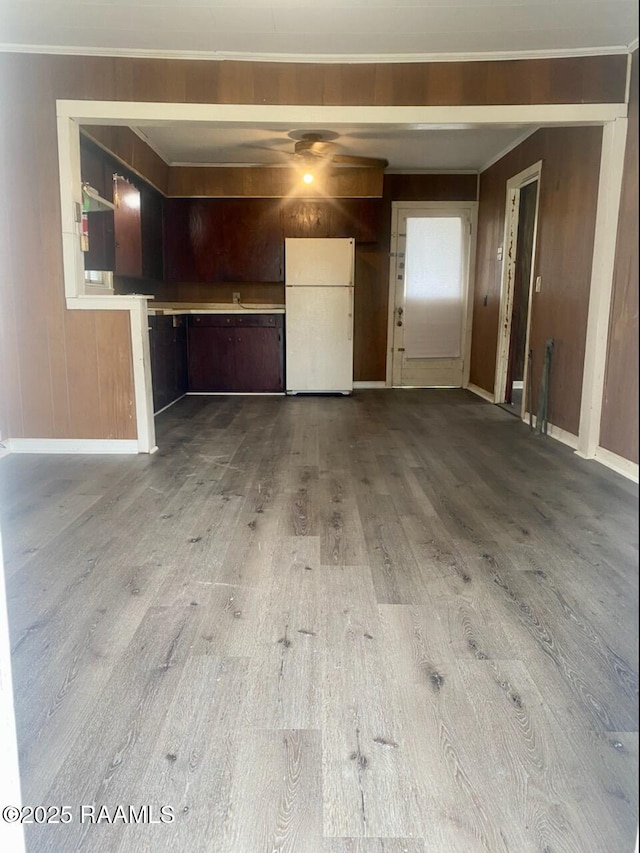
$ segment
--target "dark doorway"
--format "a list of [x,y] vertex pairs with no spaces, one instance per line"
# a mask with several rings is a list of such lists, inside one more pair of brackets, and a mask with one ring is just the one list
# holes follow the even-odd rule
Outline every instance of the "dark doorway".
[[538,181],[534,180],[520,189],[514,284],[505,402],[514,413],[520,416],[524,391],[523,387],[526,361],[526,347],[529,313],[529,302],[537,201]]

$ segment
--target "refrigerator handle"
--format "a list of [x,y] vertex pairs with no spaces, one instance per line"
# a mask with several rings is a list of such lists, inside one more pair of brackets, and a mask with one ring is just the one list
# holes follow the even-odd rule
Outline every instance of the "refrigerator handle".
[[354,288],[352,285],[349,289],[350,293],[349,311],[348,322],[348,340],[351,341],[353,337],[353,325],[354,303]]

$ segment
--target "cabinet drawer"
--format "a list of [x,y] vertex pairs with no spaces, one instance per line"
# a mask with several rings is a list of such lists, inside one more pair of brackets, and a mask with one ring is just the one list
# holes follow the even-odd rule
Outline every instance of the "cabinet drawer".
[[283,328],[283,314],[254,314],[242,315],[220,314],[202,314],[200,315],[190,315],[189,320],[189,324],[191,328],[202,327],[241,327],[248,328],[252,327]]

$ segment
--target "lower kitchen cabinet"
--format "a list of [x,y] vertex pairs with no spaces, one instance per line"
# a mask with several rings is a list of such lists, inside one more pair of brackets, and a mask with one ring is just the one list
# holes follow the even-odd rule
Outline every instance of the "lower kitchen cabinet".
[[205,314],[189,316],[188,341],[188,382],[190,391],[265,392],[280,392],[284,390],[284,332],[283,315],[259,314],[238,316]]
[[187,363],[187,333],[186,318],[182,316],[155,315],[149,317],[150,343],[154,413],[159,411],[186,393],[188,380]]

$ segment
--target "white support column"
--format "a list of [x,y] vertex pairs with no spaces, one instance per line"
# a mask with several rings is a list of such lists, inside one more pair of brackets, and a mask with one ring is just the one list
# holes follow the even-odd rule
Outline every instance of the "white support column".
[[600,425],[602,407],[614,265],[627,129],[627,118],[618,118],[604,125],[596,219],[584,365],[578,445],[576,453],[583,458],[594,458],[599,441]]
[[65,117],[57,117],[59,175],[61,210],[65,294],[67,298],[73,298],[84,293],[84,258],[80,242],[81,224],[76,215],[76,209],[81,210],[82,204],[82,185],[81,181],[79,127],[73,119]]
[[131,337],[132,348],[135,403],[137,424],[138,446],[138,453],[153,453],[156,449],[155,426],[153,408],[153,401],[147,301],[145,298],[136,298],[130,309]]
[[[20,808],[21,802],[18,757],[12,684],[9,635],[7,615],[2,552],[2,543],[0,538],[0,769],[0,806]],[[21,822],[10,822],[6,820],[0,820],[0,849],[15,853],[24,853],[24,838]]]

